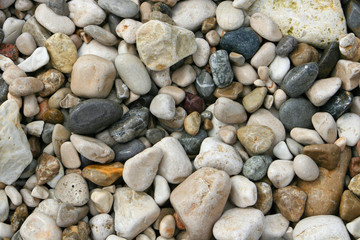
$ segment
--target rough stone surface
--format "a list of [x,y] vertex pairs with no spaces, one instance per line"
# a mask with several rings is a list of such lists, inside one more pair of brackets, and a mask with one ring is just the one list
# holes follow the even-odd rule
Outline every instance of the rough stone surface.
[[272,145],[274,140],[275,136],[273,132],[269,127],[258,125],[248,125],[250,126],[245,126],[238,129],[237,131],[237,135],[240,142],[245,148],[250,155],[257,155],[265,153]]
[[61,201],[67,203],[71,204],[74,206],[82,206],[88,202],[89,200],[89,192],[87,183],[83,177],[82,177],[78,174],[74,173],[70,173],[70,174],[64,176],[60,179],[55,188],[55,197]]
[[213,77],[214,82],[217,87],[222,88],[229,86],[232,82],[234,76],[229,60],[228,53],[224,50],[219,50],[215,52],[210,56],[209,62]]
[[274,193],[274,201],[277,206],[280,210],[283,216],[287,219],[292,222],[298,222],[303,214],[307,197],[307,194],[298,187],[294,186],[288,186],[288,187],[277,189]]

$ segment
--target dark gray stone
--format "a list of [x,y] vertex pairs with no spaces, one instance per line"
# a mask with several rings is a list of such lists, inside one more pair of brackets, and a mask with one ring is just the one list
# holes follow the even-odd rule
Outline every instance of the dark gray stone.
[[170,18],[172,15],[172,10],[169,6],[162,2],[159,2],[155,3],[152,7],[152,11],[160,11],[160,12],[165,14],[169,16]]
[[110,32],[116,36],[117,36],[116,29],[117,25],[119,24],[122,19],[122,18],[119,17],[111,13],[109,13],[107,18],[108,20],[110,31]]
[[98,3],[100,7],[109,12],[119,17],[128,18],[134,17],[138,12],[139,8],[137,4],[130,0],[99,0]]
[[146,148],[144,144],[139,140],[137,139],[133,139],[135,140],[129,141],[130,142],[120,144],[120,143],[113,146],[112,148],[115,154],[115,158],[114,161],[117,162],[124,162],[128,159],[134,156],[145,149]]
[[186,133],[187,132],[183,132],[179,140],[184,149],[187,154],[194,155],[199,153],[202,141],[207,137],[207,133],[205,130],[201,129],[200,129],[198,133],[194,136]]
[[70,118],[69,113],[69,109],[65,109],[63,108],[60,110],[63,115],[64,119],[63,123],[62,124],[68,131],[70,128],[70,122],[69,124]]
[[351,92],[341,89],[336,93],[336,94],[329,99],[327,103],[320,108],[320,111],[330,113],[333,117],[336,120],[347,111],[350,107],[353,99],[353,95]]
[[231,52],[235,52],[241,54],[245,57],[246,60],[250,60],[255,54],[259,48],[260,46],[260,41],[258,35],[249,27],[242,27],[234,31],[230,31],[226,33],[225,34],[221,39],[220,44],[221,49],[223,49],[230,53]]
[[145,107],[138,108],[134,108],[129,110],[121,119],[121,120],[115,123],[109,128],[110,134],[114,139],[116,141],[120,143],[124,143],[130,141],[138,136],[145,131],[149,121],[149,109]]
[[4,32],[0,27],[0,42],[1,44],[4,38]]
[[210,97],[213,96],[213,93],[216,87],[213,80],[211,76],[206,70],[202,70],[198,77],[196,78],[195,85],[197,91],[199,95],[205,99]]
[[296,67],[292,69],[288,72],[284,78],[284,79],[281,84],[281,87],[289,97],[295,98],[300,96],[308,90],[313,84],[318,74],[319,69],[317,63],[313,62],[309,62],[311,63],[306,63]]
[[219,50],[215,52],[210,56],[209,62],[213,77],[213,80],[216,86],[220,88],[223,88],[228,86],[232,83],[234,76],[229,60],[228,53],[224,50]]
[[30,177],[35,173],[37,165],[37,160],[33,159],[31,163],[25,168],[20,176],[21,179],[26,179]]
[[286,57],[294,50],[298,43],[296,39],[293,36],[289,35],[284,36],[279,42],[276,47],[276,54],[282,57]]
[[150,143],[154,145],[155,144],[160,141],[160,140],[166,136],[166,134],[165,130],[158,128],[151,128],[153,129],[148,129],[146,132],[146,137],[150,142]]
[[74,107],[70,114],[70,130],[75,133],[80,134],[93,134],[101,131],[120,119],[122,115],[122,109],[121,105],[109,100],[101,99],[90,99],[85,101],[84,101]]
[[55,125],[50,123],[45,123],[44,126],[43,131],[41,136],[44,143],[46,144],[50,144],[52,141],[52,133]]
[[290,131],[292,129],[296,127],[305,128],[312,128],[312,123],[311,119],[313,115],[317,112],[317,108],[311,104],[311,102],[306,99],[302,98],[290,98],[280,106],[279,113],[280,120],[284,125],[286,129]]
[[[81,168],[83,168],[89,165],[91,165],[95,163],[92,161],[80,154],[81,166]],[[91,182],[90,180],[89,182]]]
[[47,0],[46,3],[46,5],[56,13],[56,14],[64,16],[69,16],[69,8],[67,3],[66,0]]
[[201,115],[201,120],[204,121],[206,119],[210,119],[210,121],[213,117],[213,116],[212,112],[211,112],[207,110],[206,110],[202,112]]
[[141,107],[145,107],[149,108],[152,100],[155,97],[152,95],[142,95],[140,98],[133,102],[129,105],[127,106],[132,109],[132,108]]
[[358,0],[350,0],[348,4],[347,5],[345,13],[347,25],[351,31],[353,31],[356,36],[359,37],[360,37],[360,1]]
[[321,79],[326,78],[332,71],[340,58],[340,53],[339,46],[338,42],[331,42],[325,49],[322,54],[321,57],[318,62],[319,70],[318,78]]
[[0,77],[0,105],[5,101],[7,100],[8,88],[9,86],[8,85],[2,77]]
[[257,155],[248,159],[244,164],[242,172],[244,176],[253,181],[258,181],[265,177],[268,168],[272,161],[271,157],[267,155]]

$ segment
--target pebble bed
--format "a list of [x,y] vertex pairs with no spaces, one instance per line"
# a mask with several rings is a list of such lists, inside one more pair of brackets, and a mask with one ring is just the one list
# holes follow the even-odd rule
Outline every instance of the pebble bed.
[[7,240],[244,240],[297,240],[360,239],[360,0],[354,0],[150,0],[0,0],[0,240]]

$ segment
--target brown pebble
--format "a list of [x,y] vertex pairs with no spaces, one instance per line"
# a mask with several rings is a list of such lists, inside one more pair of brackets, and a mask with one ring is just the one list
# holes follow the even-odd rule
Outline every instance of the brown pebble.
[[57,109],[48,109],[43,113],[42,118],[45,122],[54,124],[63,123],[64,119],[64,117],[61,111]]
[[64,75],[59,71],[55,69],[50,69],[42,73],[37,76],[38,79],[43,82],[44,86],[44,89],[38,94],[42,97],[45,97],[50,95],[52,94],[60,88],[63,83],[64,83],[65,79]]
[[19,51],[15,45],[7,43],[1,43],[0,46],[0,54],[5,56],[6,57],[10,58],[12,61],[16,61],[18,59],[19,55]]
[[205,19],[202,23],[201,31],[204,35],[205,34],[211,30],[215,29],[216,25],[217,21],[216,23],[216,18],[214,17],[209,17]]
[[54,178],[58,173],[60,168],[60,164],[58,159],[57,158],[46,153],[42,153],[40,157],[38,159],[38,163],[36,169],[36,177],[39,185],[45,184],[47,182]]
[[11,224],[11,228],[13,232],[15,232],[17,231],[28,216],[28,210],[26,205],[24,204],[22,204],[17,207],[16,208],[14,213],[11,217],[10,220]]
[[255,208],[263,212],[264,216],[267,212],[269,212],[272,206],[273,201],[273,197],[271,187],[270,185],[264,182],[259,182],[255,183],[257,190],[257,201],[253,208]]
[[339,147],[337,145],[333,144],[312,144],[314,145],[309,145],[304,147],[303,149],[303,153],[313,159],[319,167],[322,167],[331,170],[335,169],[337,167],[340,155],[341,152]]
[[341,218],[345,221],[349,222],[360,216],[360,199],[354,194],[349,190],[345,190],[343,194],[342,195],[339,210],[339,214]]
[[48,100],[49,99],[46,99],[40,103],[39,106],[40,110],[38,114],[35,117],[36,120],[43,120],[43,116],[44,112],[45,112],[49,109]]
[[31,153],[32,151],[33,158],[36,158],[40,156],[41,152],[41,144],[39,138],[34,136],[31,136],[28,141],[29,142]]
[[79,225],[74,225],[64,229],[62,236],[62,240],[87,240],[89,239],[89,235],[91,231],[89,225],[86,223],[82,221],[81,221],[77,224]]
[[350,176],[353,177],[360,173],[360,157],[353,157],[350,162],[349,167]]
[[76,32],[76,33],[82,40],[84,42],[87,44],[92,40],[92,37],[86,33],[83,29],[78,29]]
[[295,65],[293,66],[297,66],[310,62],[317,62],[319,57],[319,54],[317,50],[313,47],[305,43],[299,43],[295,49],[289,56],[291,60],[291,62]]
[[203,126],[205,130],[209,130],[213,129],[213,125],[210,119],[205,119],[203,125]]
[[184,103],[184,108],[187,112],[189,114],[195,111],[199,112],[200,114],[205,108],[205,104],[204,100],[200,97],[198,96],[187,92],[186,95]]
[[82,170],[80,169],[66,169],[65,174],[66,175],[70,174],[71,173],[75,173],[81,175],[82,175]]
[[194,136],[195,135],[197,134],[200,128],[201,121],[201,117],[199,113],[195,111],[193,112],[187,116],[186,117],[184,121],[184,128],[187,133]]
[[0,189],[4,189],[6,186],[4,183],[0,182]]
[[243,90],[243,86],[241,83],[237,82],[234,82],[228,86],[224,88],[216,88],[214,92],[214,96],[218,98],[220,97],[224,97],[228,98],[232,100],[236,100],[239,96]]

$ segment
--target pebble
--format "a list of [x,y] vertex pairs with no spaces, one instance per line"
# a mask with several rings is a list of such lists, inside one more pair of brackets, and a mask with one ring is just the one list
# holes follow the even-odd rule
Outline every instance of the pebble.
[[307,145],[312,144],[322,144],[324,143],[319,134],[314,130],[305,128],[301,128],[295,127],[290,132],[290,136],[296,141],[301,144]]
[[219,97],[216,101],[214,105],[214,114],[217,119],[222,122],[228,124],[241,123],[245,122],[247,119],[247,114],[244,107],[239,103],[224,97]]
[[289,57],[294,66],[298,66],[311,62],[317,62],[319,57],[319,54],[317,50],[313,47],[312,46],[305,43],[299,43],[295,49],[289,54]]
[[124,0],[120,1],[110,0],[111,1],[103,0],[99,0],[98,3],[100,7],[109,12],[119,17],[125,18],[129,18],[133,17],[137,14],[139,10],[139,6],[134,2],[130,0]]
[[316,113],[317,109],[311,104],[311,102],[303,98],[290,98],[281,105],[279,112],[279,116],[281,121],[284,125],[286,129],[290,130],[297,127],[306,128],[308,128],[312,126],[312,121],[311,123],[312,116]]
[[237,8],[233,7],[232,1],[224,1],[219,4],[216,9],[216,16],[217,24],[223,29],[227,31],[230,31],[235,30],[242,26],[244,21],[244,14],[242,10]]
[[282,83],[283,79],[288,72],[290,68],[290,59],[287,57],[276,56],[272,62],[269,66],[270,72],[270,77],[275,83],[280,84]]
[[244,163],[243,170],[242,172],[244,176],[253,181],[258,181],[263,178],[266,174],[268,168],[272,161],[271,157],[267,155],[258,155],[250,158]]
[[62,16],[58,15],[54,12],[48,7],[44,4],[41,4],[36,8],[35,13],[35,17],[38,22],[48,30],[53,33],[63,33],[67,35],[71,35],[75,30],[75,26],[71,19],[65,16]]
[[43,113],[42,118],[43,120],[48,123],[59,124],[64,122],[64,116],[62,112],[60,110],[56,109],[48,109]]
[[356,238],[359,238],[360,237],[359,226],[360,228],[359,223],[360,219],[359,217],[350,222],[346,224],[346,227],[349,233]]
[[337,77],[331,77],[333,78],[329,78],[318,80],[314,83],[306,93],[307,96],[312,103],[313,105],[318,107],[323,105],[338,91],[341,86],[341,79]]
[[189,65],[187,64],[177,69],[173,72],[171,76],[172,82],[176,84],[181,87],[187,87],[195,81],[196,77],[196,73],[194,69]]
[[253,66],[258,69],[259,68],[262,66],[268,66],[274,59],[276,55],[275,53],[276,45],[270,42],[266,42],[268,43],[263,44],[252,58],[250,62],[252,66]]
[[50,58],[48,53],[45,47],[37,47],[33,52],[30,57],[29,57],[17,66],[25,72],[33,72],[39,69],[44,66],[49,62]]
[[173,216],[171,215],[166,215],[160,222],[159,228],[159,232],[161,236],[167,239],[170,238],[172,238],[175,232],[175,220]]
[[[18,190],[13,186],[11,185],[9,185],[4,188],[6,189],[4,189],[7,196],[10,200],[12,204],[16,205],[14,206],[19,206],[22,202],[22,197]],[[1,202],[6,204],[6,201],[1,201]],[[2,216],[4,215],[2,214],[1,214]],[[3,195],[1,196],[4,197]],[[3,194],[3,192],[1,193]],[[3,207],[2,209],[4,209]]]
[[117,189],[114,195],[114,207],[115,215],[114,222],[116,234],[121,237],[128,239],[132,239],[151,225],[158,217],[160,213],[160,209],[155,202],[152,197],[143,192],[137,192],[127,187],[123,187]]
[[13,61],[14,61],[18,60],[19,54],[19,52],[16,46],[11,44],[5,43],[1,43],[0,46],[0,54],[4,55],[4,56],[9,58]]
[[160,206],[164,205],[170,197],[170,188],[168,183],[165,178],[159,175],[156,175],[153,183],[154,185],[154,199],[156,203]]
[[37,137],[41,137],[40,136],[43,130],[44,125],[44,121],[35,121],[30,123],[29,123],[26,125],[27,133],[33,135]]
[[32,95],[25,96],[23,102],[23,112],[25,117],[33,117],[39,113],[40,109],[38,104],[37,101],[35,94],[30,94]]
[[243,90],[243,86],[241,83],[237,82],[232,82],[228,87],[222,88],[216,88],[214,92],[213,93],[216,98],[224,97],[228,98],[232,100],[236,100],[242,92]]
[[277,55],[281,57],[286,57],[295,49],[298,44],[297,39],[290,35],[285,35],[278,43],[276,47],[276,55]]
[[257,190],[257,200],[255,205],[253,206],[257,209],[258,209],[264,214],[268,213],[271,208],[273,204],[273,196],[271,187],[268,183],[264,182],[257,182],[255,183]]
[[180,104],[185,98],[185,91],[178,87],[174,86],[165,86],[161,88],[160,87],[158,94],[167,94],[171,96],[174,100],[176,105]]
[[301,179],[305,181],[312,181],[319,177],[319,169],[313,159],[312,159],[308,156],[303,154],[299,154],[294,158],[293,165],[294,170],[296,175]]
[[145,67],[139,58],[131,54],[121,54],[116,57],[115,61],[115,65],[118,73],[119,73],[120,77],[130,90],[136,94],[143,95],[149,92],[151,88],[151,80],[149,75]]
[[37,206],[39,204],[40,200],[41,199],[35,198],[31,195],[31,191],[28,189],[21,189],[20,192],[22,196],[23,200],[23,202],[24,202],[26,206],[33,208]]
[[70,174],[64,176],[60,179],[55,188],[55,197],[62,202],[71,204],[74,206],[82,206],[88,202],[89,200],[89,192],[87,184],[84,178],[82,177],[78,174],[74,173],[70,173]]
[[[344,239],[349,240],[350,237],[342,220],[336,216],[322,215],[320,216],[315,216],[307,217],[301,220],[297,224],[294,229],[293,234],[293,240],[303,240],[311,238],[328,239]],[[318,227],[314,228],[314,223]]]
[[335,121],[331,115],[329,113],[325,112],[318,112],[313,115],[312,119],[312,123],[315,129],[324,140],[328,143],[333,143],[336,141],[337,137],[337,127]]
[[360,215],[360,201],[358,197],[349,190],[345,190],[342,195],[340,203],[339,212],[339,216],[345,221],[349,222],[353,220]]
[[256,185],[247,178],[243,176],[238,175],[236,176],[231,177],[230,182],[231,180],[231,187],[230,198],[231,200],[237,207],[244,208],[251,206],[252,206],[256,203],[257,199],[257,190]]
[[359,3],[355,1],[351,0],[352,1],[347,1],[349,2],[344,10],[346,17],[347,21],[347,25],[358,37],[359,35],[359,25],[357,21],[356,23],[356,20],[359,15],[358,11],[359,7]]
[[82,28],[88,25],[98,25],[102,23],[105,19],[106,18],[106,14],[103,9],[101,9],[95,1],[91,0],[92,1],[80,0],[73,0],[75,1],[71,1],[68,3],[69,13],[69,17],[73,22],[76,26]]
[[18,179],[25,168],[30,164],[32,160],[32,156],[29,144],[25,134],[23,130],[20,125],[20,121],[19,108],[15,100],[6,100],[0,107],[0,135],[2,136],[2,140],[0,141],[0,145],[2,145],[3,149],[0,154],[0,181],[8,185],[14,183]]
[[47,154],[46,153],[42,153],[38,159],[38,163],[36,169],[37,184],[42,185],[54,178],[58,173],[60,168],[60,164],[59,160],[55,157]]
[[32,35],[37,45],[43,47],[45,44],[46,39],[50,37],[51,36],[50,32],[46,29],[40,24],[38,22],[35,17],[36,16],[33,16],[27,20],[23,27],[23,32],[27,32]]
[[325,105],[323,105],[320,109],[321,112],[327,112],[331,114],[336,121],[344,112],[349,109],[353,100],[353,94],[350,92],[340,89],[337,93],[330,98]]
[[122,162],[132,157],[145,149],[145,145],[139,140],[137,138],[126,143],[120,144],[118,143],[111,147],[115,153],[115,157],[114,161],[118,162],[118,161]]
[[205,40],[206,39],[211,47],[217,46],[220,42],[220,37],[218,33],[214,30],[209,31],[205,36]]
[[[156,20],[152,20],[142,25],[137,31],[136,40],[137,50],[142,61],[150,70],[159,71],[168,68],[182,59],[195,53],[197,49],[197,46],[194,33],[184,28],[175,26]],[[190,2],[197,2],[204,3],[209,1],[201,0],[191,0]],[[173,9],[173,18],[176,23],[176,9]],[[187,44],[175,44],[180,41]],[[201,5],[202,9],[205,6]],[[182,3],[175,5],[178,6]]]
[[338,160],[340,156],[340,148],[334,144],[319,144],[315,145],[311,145],[305,146],[303,151],[305,155],[309,156],[310,157],[316,162],[319,167],[325,168],[329,170],[332,170],[336,168],[338,164]]
[[281,40],[282,36],[283,37],[279,27],[268,15],[261,13],[258,12],[253,14],[250,19],[250,25],[252,29],[262,37],[268,40],[273,42],[277,42]]
[[[256,71],[255,70],[251,65],[245,62],[241,67],[234,65],[232,67],[235,77],[241,84],[246,85],[250,85],[252,84],[259,78]],[[243,91],[242,91],[243,93],[245,92]]]
[[[214,137],[209,137],[204,139],[201,145],[200,152],[196,157],[194,161],[194,165],[196,169],[206,167],[210,167],[225,171],[230,175],[235,175],[240,173],[242,168],[243,164],[241,157],[232,146],[224,143],[220,140]],[[227,159],[227,161],[222,161],[222,159]]]
[[139,28],[143,25],[141,22],[131,19],[124,19],[117,25],[116,29],[116,33],[119,37],[123,38],[125,42],[129,44],[133,44],[136,43],[136,33]]
[[276,188],[282,188],[288,186],[291,182],[292,181],[295,174],[293,165],[294,165],[293,161],[287,160],[274,160],[270,165],[268,169],[267,174],[268,177],[272,183]]
[[245,148],[250,155],[257,155],[262,154],[269,150],[273,143],[275,138],[274,131],[273,133],[272,129],[266,126],[258,125],[248,125],[250,126],[245,126],[238,129],[237,132],[237,136],[240,142]]
[[82,173],[81,173],[83,177],[100,186],[108,186],[112,184],[118,179],[122,176],[123,170],[123,164],[118,162],[117,162],[105,165],[87,165],[84,169],[83,167]]
[[175,116],[175,102],[173,98],[170,95],[166,94],[158,94],[152,100],[149,108],[151,113],[158,118],[162,119],[169,120],[173,119]]
[[116,44],[117,42],[117,40],[115,36],[110,32],[98,26],[94,25],[87,25],[84,29],[85,33],[89,34],[92,37],[97,41],[102,44],[107,46],[111,46]]
[[247,112],[252,113],[256,111],[263,105],[267,92],[267,88],[265,87],[257,87],[249,93],[243,98],[242,103]]
[[89,224],[91,229],[91,233],[92,239],[97,240],[103,240],[107,238],[110,235],[114,233],[114,221],[112,217],[108,214],[104,213],[105,214],[100,214],[95,216],[90,219]]
[[210,56],[210,47],[208,42],[204,39],[200,38],[196,38],[195,40],[197,45],[197,49],[195,53],[192,56],[194,63],[199,67],[204,67],[208,62],[208,60]]
[[319,71],[318,78],[323,79],[321,78],[326,78],[331,73],[338,61],[340,57],[339,45],[337,41],[333,41],[335,42],[331,42],[324,50],[323,53],[320,58],[318,63],[319,67]]
[[296,186],[288,186],[288,187],[277,189],[274,193],[274,201],[276,205],[280,210],[282,215],[289,221],[294,222],[298,222],[302,216],[304,212],[306,200],[307,200],[307,194],[298,187]]
[[190,175],[192,171],[192,168],[190,160],[181,144],[176,138],[172,137],[165,137],[160,141],[153,146],[161,149],[163,153],[163,157],[160,163],[157,174],[163,176],[169,183],[176,184],[180,183]]
[[19,77],[10,82],[9,91],[13,96],[19,97],[24,96],[28,96],[39,92],[43,90],[44,86],[44,85],[39,79],[32,77]]
[[[262,212],[256,209],[252,208],[240,209],[242,208],[234,208],[224,212],[220,218],[215,224],[213,230],[214,237],[217,239],[231,239],[235,238],[242,239],[260,239],[264,229],[265,222],[265,218]],[[228,226],[233,226],[229,229]]]
[[37,78],[44,83],[44,89],[38,94],[42,97],[46,97],[56,92],[63,84],[65,80],[65,78],[63,74],[59,71],[55,69],[50,69],[46,71],[37,75]]
[[350,181],[349,186],[348,184],[348,189],[353,193],[358,196],[360,195],[360,175],[357,175],[353,177]]
[[58,210],[56,218],[56,222],[59,227],[69,227],[74,224],[78,223],[80,220],[86,216],[89,210],[90,209],[86,206],[80,207],[75,207],[68,203],[63,203],[59,204]]
[[345,90],[350,91],[358,87],[359,85],[359,81],[360,63],[342,59],[337,62],[334,72],[332,75],[341,79],[342,83],[342,88]]
[[255,54],[258,50],[260,45],[260,43],[259,39],[257,35],[251,28],[247,27],[240,27],[240,28],[234,31],[230,31],[226,33],[225,34],[221,39],[220,43],[220,47],[228,52],[233,52],[238,53],[244,56],[246,60],[250,60]]
[[202,141],[208,136],[206,131],[204,129],[200,129],[198,133],[195,135],[194,136],[187,133],[186,132],[182,133],[182,134],[179,140],[184,149],[187,154],[195,155],[199,153]]
[[284,141],[280,141],[279,143],[274,146],[273,151],[274,156],[278,158],[279,159],[288,160],[292,160],[293,158],[293,156],[290,151],[287,145]]
[[64,73],[71,73],[73,66],[77,59],[77,49],[75,45],[71,39],[66,35],[62,33],[56,33],[45,41],[45,46],[50,56],[51,63],[54,68]]
[[22,225],[20,229],[20,234],[23,240],[32,240],[42,238],[45,240],[61,240],[62,238],[62,232],[60,228],[58,227],[53,219],[44,213],[37,212],[29,215],[28,217]]
[[[341,7],[340,1],[332,1],[332,8],[326,8],[320,3],[315,3],[312,1],[306,1],[301,4],[296,4],[292,5],[286,4],[278,4],[264,0],[261,0],[254,3],[249,10],[250,15],[256,12],[259,12],[268,16],[271,16],[272,20],[278,25],[282,33],[285,34],[291,35],[301,42],[307,43],[323,49],[331,42],[336,41],[338,36],[346,32],[346,26],[344,14]],[[324,31],[324,29],[332,29],[330,30]]]
[[[182,220],[186,227],[186,229],[189,234],[190,239],[209,239],[212,234],[212,230],[213,226],[221,214],[225,205],[227,197],[229,196],[230,190],[230,177],[223,171],[208,167],[204,167],[197,170],[173,190],[170,197],[170,201],[176,212]],[[199,193],[202,197],[199,198]]]
[[186,117],[184,121],[184,128],[186,132],[187,133],[194,136],[195,135],[199,132],[201,121],[201,117],[199,113],[195,111],[193,112],[187,116]]
[[13,232],[17,231],[26,219],[27,218],[29,214],[28,213],[28,209],[25,204],[23,204],[17,207],[16,208],[13,215],[11,216],[10,220],[11,224],[11,228],[12,232]]
[[[49,108],[56,108],[56,109],[60,108],[60,102],[65,98],[67,94],[71,93],[71,89],[66,87],[67,88],[61,88],[59,89],[49,98],[48,103],[48,106],[44,106],[45,110],[44,111],[48,109]],[[45,99],[44,103],[46,103],[47,102]],[[41,103],[40,104],[41,106]]]
[[90,99],[82,102],[73,108],[70,114],[69,125],[71,131],[77,134],[90,134],[97,133],[105,129],[120,119],[122,116],[123,111],[120,105],[110,100],[102,99]]
[[149,118],[149,112],[148,108],[144,107],[138,107],[129,110],[119,121],[115,123],[109,128],[110,134],[114,139],[117,142],[121,143],[125,143],[130,141],[141,134],[146,128],[148,124]]
[[[70,133],[64,126],[60,124],[56,124],[53,128],[52,130],[52,134],[51,139],[54,152],[56,156],[60,157],[60,149],[62,144],[70,139]],[[52,128],[48,129],[51,130],[51,129]]]
[[12,17],[8,17],[4,22],[2,26],[2,29],[4,34],[3,41],[1,41],[5,43],[14,44],[16,41],[17,37],[21,34],[21,30],[25,23],[25,21]]
[[114,62],[118,54],[117,50],[114,47],[110,46],[106,46],[93,39],[88,43],[83,43],[79,49],[78,50],[78,57],[80,57],[84,55],[94,55],[105,59],[109,61]]
[[354,113],[346,113],[340,117],[337,121],[336,123],[339,137],[345,137],[346,139],[346,145],[349,146],[355,146],[360,139],[360,116]]
[[172,17],[176,24],[177,25],[183,28],[189,29],[189,30],[193,31],[201,27],[203,21],[207,18],[216,16],[215,15],[217,5],[213,1],[199,0],[191,0],[189,1],[182,1],[176,4],[172,9]]
[[10,84],[14,79],[22,77],[26,77],[27,76],[25,72],[20,69],[20,68],[15,65],[11,65],[3,72],[2,77],[9,86]]
[[64,1],[48,0],[50,1],[46,1],[46,5],[53,10],[56,14],[66,16],[70,15],[69,14],[69,9],[68,4]]
[[47,199],[49,197],[49,193],[48,189],[44,186],[36,185],[38,186],[35,186],[33,190],[31,192],[31,196],[35,197],[33,198],[43,199]]
[[[200,74],[196,77],[195,86],[198,93],[200,97],[202,97],[205,99],[209,99],[213,98],[213,94],[216,87],[212,77],[206,70],[202,70]],[[232,85],[230,85],[226,88],[228,88]]]
[[352,105],[351,106],[350,111],[359,115],[360,115],[360,98],[359,96],[355,96],[353,99]]
[[349,163],[349,168],[350,176],[353,177],[360,173],[359,169],[360,157],[353,157],[351,160],[350,165]]
[[91,98],[103,98],[109,95],[111,89],[112,89],[116,74],[116,71],[113,63],[103,58],[93,55],[86,55],[78,58],[73,67],[72,75],[71,80],[71,91],[75,94],[80,97]]
[[0,190],[0,220],[1,222],[5,222],[7,220],[9,213],[10,207],[9,209],[9,204],[6,192],[4,190]]

